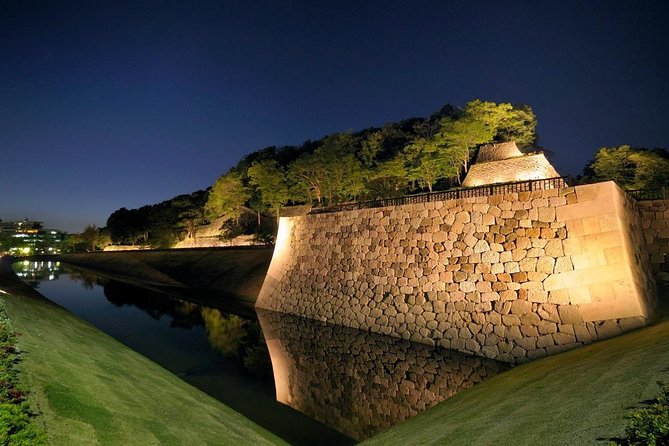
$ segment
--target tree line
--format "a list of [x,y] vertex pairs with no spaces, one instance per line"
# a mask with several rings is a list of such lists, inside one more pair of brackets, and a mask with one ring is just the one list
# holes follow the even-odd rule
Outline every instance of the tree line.
[[208,191],[200,190],[189,194],[180,195],[157,204],[143,206],[137,209],[120,208],[112,213],[107,220],[106,227],[102,229],[88,226],[82,234],[86,242],[95,246],[110,240],[112,244],[123,245],[146,245],[156,248],[168,248],[181,239],[194,236],[197,229],[204,221],[204,207],[207,201]]
[[[98,241],[120,244],[137,244],[160,248],[170,247],[181,238],[194,237],[198,226],[215,221],[221,222],[222,237],[256,233],[258,240],[269,241],[277,218],[284,206],[309,203],[314,206],[327,206],[350,201],[389,198],[413,193],[459,187],[479,146],[487,143],[514,141],[523,152],[537,150],[536,117],[530,106],[474,100],[459,108],[448,104],[429,117],[407,119],[378,128],[369,128],[356,132],[333,133],[315,141],[309,140],[298,146],[269,147],[249,153],[233,167],[219,177],[210,188],[137,209],[120,208],[111,214],[104,229],[87,227],[85,241],[95,247],[95,234],[99,236]],[[613,179],[625,188],[632,190],[669,185],[669,157],[663,149],[650,150],[620,146],[601,148],[585,169],[580,181],[589,182]]]
[[627,145],[623,145],[616,147],[603,147],[599,149],[594,158],[584,169],[582,181],[587,182],[594,182],[612,180],[625,190],[641,190],[656,189],[669,187],[669,151],[659,148],[654,149],[636,148]]
[[317,206],[327,206],[349,201],[378,199],[399,196],[409,193],[458,186],[467,171],[475,149],[485,143],[515,140],[520,148],[535,147],[537,119],[529,106],[473,100],[460,109],[447,105],[428,118],[414,118],[356,132],[335,133],[316,141],[308,141],[300,146],[270,147],[251,153],[218,179],[211,189],[204,213],[209,218],[223,216],[234,221],[249,210],[259,216],[267,212],[278,216],[282,207],[291,204],[310,203]]

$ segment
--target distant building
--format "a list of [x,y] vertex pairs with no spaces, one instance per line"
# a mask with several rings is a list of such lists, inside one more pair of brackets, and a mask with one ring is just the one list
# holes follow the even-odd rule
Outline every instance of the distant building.
[[5,235],[5,242],[1,250],[13,255],[54,254],[58,254],[62,252],[64,239],[66,234],[62,231],[50,229],[44,229],[42,222],[25,219],[21,221],[0,221],[0,233]]
[[12,221],[4,222],[0,221],[0,232],[11,233],[35,233],[43,228],[43,223],[38,221],[33,221],[26,219],[21,221]]
[[487,145],[480,148],[475,162],[469,170],[462,184],[463,187],[473,187],[494,184],[561,177],[559,174],[542,153],[530,154],[525,155],[518,149],[515,142],[507,142]]

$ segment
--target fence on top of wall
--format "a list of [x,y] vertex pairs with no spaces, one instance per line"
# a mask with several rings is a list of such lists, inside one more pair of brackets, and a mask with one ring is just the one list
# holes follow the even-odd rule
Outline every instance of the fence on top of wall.
[[486,196],[511,193],[528,192],[539,190],[564,188],[572,186],[573,182],[570,176],[551,178],[489,185],[419,194],[400,197],[358,202],[345,203],[332,206],[312,208],[308,214],[319,214],[361,209],[420,203]]

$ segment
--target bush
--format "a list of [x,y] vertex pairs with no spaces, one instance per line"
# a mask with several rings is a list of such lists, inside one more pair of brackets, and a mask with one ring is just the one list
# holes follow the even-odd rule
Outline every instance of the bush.
[[45,434],[33,426],[30,422],[29,408],[24,404],[18,404],[2,403],[0,406],[0,445],[23,446],[32,446],[46,444]]
[[650,402],[648,407],[633,410],[630,414],[628,424],[625,431],[625,438],[615,440],[611,445],[630,446],[662,446],[669,445],[669,387],[661,382],[657,382],[661,390],[659,396]]
[[31,423],[32,414],[25,400],[27,392],[18,386],[18,375],[14,365],[20,361],[20,354],[16,347],[16,334],[10,327],[4,308],[0,302],[0,446],[33,446],[46,444],[45,434]]
[[274,244],[276,240],[276,236],[274,232],[266,229],[259,229],[254,233],[253,240],[254,244],[260,245],[264,245],[269,246]]

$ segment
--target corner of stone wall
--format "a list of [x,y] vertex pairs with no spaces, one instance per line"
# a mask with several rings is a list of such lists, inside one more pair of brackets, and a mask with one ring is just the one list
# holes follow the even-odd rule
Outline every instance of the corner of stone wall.
[[648,320],[654,315],[658,305],[657,294],[657,288],[649,254],[645,244],[645,239],[641,217],[640,209],[636,200],[614,183],[615,187],[618,192],[621,220],[621,228],[628,236],[623,239],[627,254],[627,265],[637,291],[637,295],[645,309],[645,316]]

